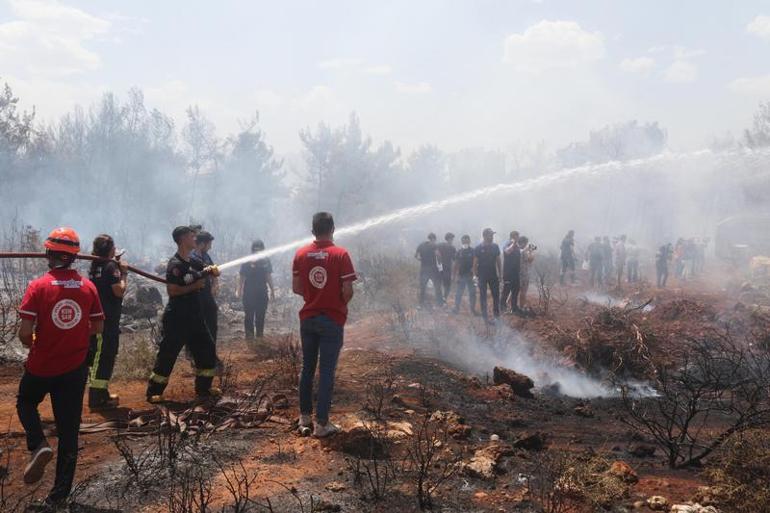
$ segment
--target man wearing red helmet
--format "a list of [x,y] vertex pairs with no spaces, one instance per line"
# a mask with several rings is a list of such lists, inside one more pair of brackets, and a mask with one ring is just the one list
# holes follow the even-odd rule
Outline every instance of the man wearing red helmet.
[[49,505],[54,507],[65,502],[71,491],[77,461],[78,439],[84,390],[88,373],[87,360],[90,336],[102,332],[104,315],[96,288],[92,282],[71,268],[80,246],[77,233],[70,228],[58,228],[51,232],[45,243],[50,272],[30,283],[18,311],[21,321],[18,337],[24,345],[30,348],[17,398],[17,413],[26,433],[27,446],[33,455],[24,472],[24,481],[29,484],[37,482],[42,478],[45,467],[54,455],[43,433],[38,407],[46,395],[50,394],[58,441],[56,475],[54,485],[46,500]]

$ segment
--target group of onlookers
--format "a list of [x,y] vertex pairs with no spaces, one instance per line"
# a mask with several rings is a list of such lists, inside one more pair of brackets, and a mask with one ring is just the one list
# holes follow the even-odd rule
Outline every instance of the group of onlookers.
[[[426,292],[428,282],[432,282],[437,305],[444,307],[453,283],[457,283],[452,313],[458,313],[466,290],[468,294],[470,310],[475,315],[480,315],[489,322],[494,323],[489,317],[487,305],[490,295],[492,300],[492,313],[495,318],[499,317],[501,312],[523,314],[527,312],[527,297],[530,270],[536,248],[525,236],[520,236],[518,231],[512,231],[502,250],[494,240],[495,231],[486,227],[482,232],[482,242],[472,247],[470,235],[461,236],[461,245],[458,249],[454,245],[455,234],[447,232],[442,243],[436,243],[436,236],[433,232],[416,248],[415,257],[420,261],[419,282],[419,304],[427,307]],[[480,306],[480,314],[476,309],[477,293]],[[503,283],[502,294],[499,286],[501,278]]]
[[[642,250],[633,239],[627,239],[625,234],[611,240],[608,236],[596,236],[586,249],[582,268],[589,273],[588,282],[591,287],[609,285],[621,286],[624,276],[627,283],[634,283],[640,281],[640,257]],[[675,276],[686,281],[704,270],[706,249],[709,238],[679,238],[675,246],[669,243],[660,246],[655,254],[656,283],[659,288],[665,287],[668,279],[669,265],[673,263]],[[561,271],[560,282],[564,284],[565,276],[569,274],[574,284],[575,278],[575,263],[577,259],[575,250],[574,231],[570,230],[562,241],[560,248]]]

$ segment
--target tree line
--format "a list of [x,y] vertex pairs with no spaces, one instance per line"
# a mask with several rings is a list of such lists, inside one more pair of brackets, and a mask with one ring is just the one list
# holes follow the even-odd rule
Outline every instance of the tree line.
[[[434,145],[423,145],[405,155],[388,140],[377,144],[364,131],[355,113],[340,127],[322,122],[299,131],[303,159],[299,166],[288,166],[269,142],[256,113],[250,114],[235,133],[223,137],[198,106],[189,106],[181,128],[167,113],[147,106],[141,89],[130,89],[124,99],[108,92],[88,108],[77,107],[49,125],[38,121],[35,110],[22,111],[17,97],[6,83],[0,94],[0,214],[6,219],[14,215],[43,229],[62,222],[85,227],[95,233],[108,230],[139,254],[152,253],[159,244],[167,244],[169,226],[198,221],[221,236],[218,246],[223,252],[242,252],[256,236],[277,242],[295,234],[310,212],[321,209],[333,211],[343,222],[352,222],[395,208],[412,205],[481,187],[531,177],[558,167],[642,157],[660,152],[666,146],[667,132],[656,123],[629,122],[608,126],[590,134],[588,141],[576,142],[554,152],[546,152],[544,144],[499,150],[472,148],[446,153]],[[746,146],[770,145],[770,103],[762,106],[753,127],[744,134]]]

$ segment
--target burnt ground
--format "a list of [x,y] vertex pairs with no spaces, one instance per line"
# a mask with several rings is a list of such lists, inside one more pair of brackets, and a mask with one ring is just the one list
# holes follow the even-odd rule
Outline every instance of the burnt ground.
[[[536,389],[534,398],[520,398],[490,383],[492,371],[470,373],[471,362],[439,359],[446,331],[425,333],[424,325],[441,326],[455,333],[467,330],[482,342],[496,334],[470,315],[453,316],[444,311],[426,312],[407,308],[399,318],[387,306],[357,312],[346,330],[346,342],[338,368],[333,417],[347,432],[323,441],[298,436],[292,426],[297,414],[296,373],[300,365],[291,334],[284,333],[279,315],[272,314],[269,336],[257,346],[248,346],[239,335],[239,320],[226,318],[220,347],[231,369],[222,385],[231,396],[254,389],[257,382],[270,404],[256,427],[231,427],[193,437],[183,450],[178,468],[197,467],[202,460],[218,462],[202,471],[211,487],[210,512],[234,502],[227,490],[228,467],[252,477],[250,511],[303,511],[398,512],[419,511],[416,495],[417,474],[406,455],[413,449],[421,427],[440,424],[423,422],[428,417],[450,419],[431,432],[439,455],[429,467],[429,480],[448,474],[434,490],[434,509],[445,511],[538,511],[527,485],[551,454],[597,455],[609,462],[625,461],[638,476],[638,482],[629,484],[615,505],[628,507],[653,495],[663,495],[673,504],[691,500],[706,482],[698,469],[669,470],[659,450],[648,456],[637,449],[650,443],[618,420],[619,400],[611,398],[585,400]],[[81,435],[75,511],[185,511],[169,504],[174,492],[173,480],[164,472],[144,477],[142,484],[133,481],[115,442],[116,434],[138,453],[156,443],[157,437],[125,428],[125,421],[149,407],[144,401],[144,382],[142,368],[126,373],[111,386],[121,397],[121,409],[106,415],[84,409],[84,425],[116,420],[124,429],[109,429]],[[721,290],[700,281],[660,291],[641,285],[625,291],[609,291],[614,300],[629,301],[629,310],[650,300],[653,308],[633,310],[633,325],[643,332],[656,358],[669,358],[681,339],[747,317],[747,309],[733,291]],[[585,300],[586,291],[579,286],[555,288],[548,315],[529,318],[506,316],[500,321],[533,342],[534,352],[545,352],[565,364],[596,373],[602,362],[584,362],[586,347],[579,347],[585,330],[593,328],[609,306]],[[53,465],[39,487],[24,487],[20,475],[27,455],[15,411],[15,396],[21,365],[0,366],[0,417],[3,423],[3,464],[8,470],[3,489],[7,512],[24,497],[42,498],[51,485]],[[383,435],[393,445],[392,452],[401,463],[380,501],[373,500],[366,478],[356,484],[354,468],[359,457],[365,458]],[[167,392],[171,410],[179,412],[191,407],[193,373],[188,362],[181,356]],[[486,477],[463,468],[479,449],[496,447],[494,472]],[[127,369],[147,361],[147,354],[122,358]],[[53,425],[48,400],[41,407],[43,419]],[[129,350],[140,333],[124,337],[124,352]],[[385,426],[373,437],[372,426]],[[538,290],[531,290],[533,303]]]

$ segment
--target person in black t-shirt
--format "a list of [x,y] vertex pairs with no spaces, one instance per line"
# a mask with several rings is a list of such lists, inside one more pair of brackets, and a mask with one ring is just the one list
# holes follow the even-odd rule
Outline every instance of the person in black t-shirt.
[[168,262],[166,275],[167,289],[169,299],[162,316],[161,339],[152,374],[148,383],[146,395],[149,402],[156,403],[163,402],[163,394],[181,348],[187,344],[192,354],[196,368],[195,389],[196,395],[201,398],[216,397],[222,393],[211,386],[216,370],[217,359],[215,345],[205,322],[200,293],[205,287],[205,277],[211,274],[216,276],[218,272],[215,266],[199,269],[200,262],[190,256],[195,246],[195,232],[188,226],[181,226],[174,229],[172,236],[178,248],[177,252]]
[[[268,287],[270,292],[270,299],[275,300],[274,288],[272,278],[272,265],[267,257],[250,262],[244,263],[240,269],[237,293],[242,299],[245,314],[244,323],[245,336],[248,341],[254,340],[255,336],[259,338],[263,337],[265,318],[268,305]],[[264,250],[264,243],[260,240],[255,240],[250,248],[254,254]]]
[[[507,312],[513,313],[518,312],[518,299],[520,284],[520,273],[521,253],[517,243],[519,236],[519,231],[511,231],[510,237],[503,250],[503,289],[500,301],[503,309]],[[509,296],[511,300],[509,310],[508,303]]]
[[108,388],[119,349],[120,322],[123,298],[127,287],[127,263],[123,260],[115,261],[116,250],[113,238],[105,233],[96,237],[93,242],[92,254],[105,259],[91,262],[89,277],[96,286],[105,315],[103,332],[91,337],[89,352],[89,363],[90,369],[88,406],[92,409],[105,409],[118,407],[119,401],[118,396],[110,393]]
[[500,316],[500,301],[499,279],[501,272],[501,253],[499,247],[494,241],[494,231],[490,228],[483,229],[483,242],[476,247],[474,253],[474,275],[477,277],[480,297],[481,314],[488,323],[493,323],[488,317],[487,306],[487,288],[491,292],[493,303],[493,313],[496,318]]
[[[204,278],[205,282],[204,288],[201,290],[200,295],[205,323],[209,330],[216,346],[218,331],[218,306],[215,298],[218,288],[218,279],[214,276],[208,275]],[[198,265],[202,268],[215,265],[209,253],[213,243],[214,237],[207,231],[200,230],[196,236],[196,249],[192,252],[191,256],[201,262]]]
[[449,296],[452,280],[453,268],[453,262],[457,249],[453,246],[454,234],[450,232],[445,234],[445,242],[438,244],[437,249],[439,254],[441,265],[440,275],[442,282],[442,295],[445,303]]
[[428,281],[432,282],[435,292],[437,306],[443,304],[442,288],[438,266],[440,259],[436,243],[436,234],[430,233],[427,240],[420,244],[417,248],[415,256],[420,262],[419,288],[420,286],[419,301],[420,305],[425,305],[425,294]]
[[586,259],[589,263],[590,277],[589,282],[591,287],[594,287],[598,278],[598,287],[603,286],[603,266],[604,252],[602,244],[601,237],[596,236],[593,242],[588,247],[586,253]]
[[476,288],[473,281],[473,270],[474,250],[471,246],[471,239],[469,235],[463,235],[461,238],[461,248],[455,253],[454,272],[455,280],[457,285],[453,313],[458,313],[460,308],[464,291],[467,287],[468,293],[470,310],[472,314],[477,315],[476,307]]

